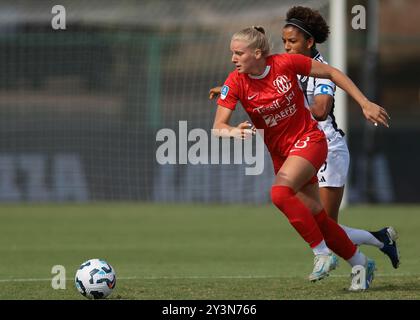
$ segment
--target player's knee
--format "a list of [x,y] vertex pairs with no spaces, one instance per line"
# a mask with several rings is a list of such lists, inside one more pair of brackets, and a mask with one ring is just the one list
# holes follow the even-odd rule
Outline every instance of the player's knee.
[[310,202],[306,203],[305,204],[314,216],[318,214],[323,208],[321,204],[315,201],[308,201]]
[[284,186],[280,186],[276,185],[272,187],[271,192],[271,197],[273,204],[277,206],[279,209],[283,211],[282,209],[286,201],[295,195],[295,192],[290,187]]

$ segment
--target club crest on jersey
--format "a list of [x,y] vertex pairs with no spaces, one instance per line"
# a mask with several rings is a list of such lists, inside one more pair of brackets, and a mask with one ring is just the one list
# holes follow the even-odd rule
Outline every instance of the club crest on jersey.
[[221,99],[224,100],[226,98],[229,91],[229,87],[226,85],[224,85],[221,90]]
[[273,82],[273,84],[278,92],[278,93],[283,94],[287,92],[292,86],[292,84],[288,77],[284,75],[280,75],[282,76],[278,76]]

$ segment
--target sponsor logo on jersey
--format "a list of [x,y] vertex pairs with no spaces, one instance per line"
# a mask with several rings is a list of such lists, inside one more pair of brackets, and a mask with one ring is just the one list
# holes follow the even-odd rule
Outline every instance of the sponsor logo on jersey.
[[293,106],[294,109],[295,107],[295,103],[293,103],[294,101],[295,94],[292,90],[289,94],[285,95],[284,95],[283,99],[277,99],[272,102],[272,104],[264,106],[259,106],[252,110],[261,115],[275,113],[273,112],[278,112],[278,110],[282,109],[286,110],[288,107]]
[[226,85],[224,85],[221,90],[221,99],[224,100],[226,98],[229,91],[229,87]]
[[273,82],[274,87],[275,87],[278,92],[278,93],[283,94],[287,92],[292,87],[292,83],[291,82],[286,75],[281,75],[283,76],[278,76]]
[[277,125],[278,125],[279,121],[280,121],[291,116],[295,113],[297,109],[295,104],[291,106],[274,114],[264,115],[262,116],[265,122],[268,127],[273,127]]

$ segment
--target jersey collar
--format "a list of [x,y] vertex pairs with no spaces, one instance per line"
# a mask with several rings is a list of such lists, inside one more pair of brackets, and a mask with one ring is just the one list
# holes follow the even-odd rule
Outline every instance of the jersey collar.
[[249,74],[247,75],[252,79],[261,79],[265,78],[268,74],[271,68],[271,66],[269,65],[267,65],[264,71],[261,75],[256,76]]

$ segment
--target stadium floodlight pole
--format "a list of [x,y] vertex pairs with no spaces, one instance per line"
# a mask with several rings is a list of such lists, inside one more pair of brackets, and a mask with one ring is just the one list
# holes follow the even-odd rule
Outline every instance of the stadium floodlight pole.
[[[330,0],[329,5],[330,24],[331,28],[329,52],[330,60],[331,65],[345,73],[347,73],[347,45],[346,24],[347,20],[346,16],[347,4],[347,0]],[[335,96],[335,105],[337,106],[334,111],[335,113],[335,117],[340,128],[345,132],[347,132],[347,100],[346,93],[338,87]],[[343,208],[347,206],[347,193],[345,190],[340,208]]]

